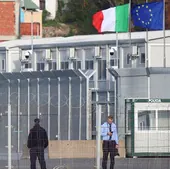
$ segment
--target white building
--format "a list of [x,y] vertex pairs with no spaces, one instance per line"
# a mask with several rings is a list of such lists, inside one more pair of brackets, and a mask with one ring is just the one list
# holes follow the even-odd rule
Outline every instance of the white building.
[[46,9],[49,13],[50,11],[50,15],[49,19],[54,19],[56,15],[56,12],[58,8],[58,0],[33,0],[34,3],[42,10]]
[[[153,107],[154,112],[153,116],[150,103],[138,105],[133,111],[134,117],[132,122],[132,110],[131,103],[129,103],[129,98],[147,99],[151,98],[168,99],[170,95],[168,88],[170,84],[170,61],[169,57],[170,47],[170,31],[166,31],[166,45],[164,49],[163,31],[152,31],[148,33],[148,44],[147,41],[147,36],[146,32],[137,32],[131,33],[131,40],[129,40],[129,33],[119,33],[117,42],[115,34],[96,35],[65,37],[34,39],[33,54],[31,50],[31,40],[16,40],[0,43],[0,70],[3,72],[36,71],[74,69],[81,69],[82,71],[91,69],[95,70],[95,74],[89,79],[87,94],[89,97],[89,111],[92,116],[86,118],[91,118],[89,138],[95,138],[96,106],[101,104],[102,118],[103,121],[110,114],[114,114],[114,120],[118,126],[119,138],[125,140],[127,145],[128,153],[134,155],[134,153],[140,154],[149,150],[150,153],[160,152],[159,145],[167,144],[169,147],[169,126],[168,126],[170,118],[169,114],[170,100],[164,105],[162,107],[156,103],[156,107]],[[169,149],[162,149],[160,153],[169,153]],[[148,148],[150,143],[154,143],[153,149]],[[143,144],[145,140],[145,147],[140,147],[142,141]],[[162,127],[164,127],[166,131],[161,132]],[[7,72],[6,76],[14,75]],[[128,99],[126,108],[125,101],[126,99]],[[36,74],[41,74],[41,72],[33,72]],[[166,134],[162,137],[161,133],[165,133]],[[163,139],[167,142],[162,144]],[[131,130],[133,125],[135,130]],[[134,140],[134,145],[130,143]]]
[[[62,37],[50,38],[34,39],[34,47],[33,59],[24,60],[26,53],[31,52],[31,40],[16,40],[0,43],[0,49],[1,53],[0,70],[8,72],[17,71],[21,71],[23,67],[27,68],[27,66],[35,71],[38,70],[65,69],[76,68],[87,69],[90,67],[97,70],[99,68],[103,69],[105,73],[102,75],[99,71],[98,74],[99,74],[97,78],[106,79],[108,78],[104,69],[113,66],[117,66],[117,59],[119,59],[119,68],[141,67],[145,67],[148,59],[148,67],[163,67],[164,59],[163,52],[164,54],[163,41],[163,35],[162,31],[156,31],[148,33],[148,49],[146,43],[146,32],[137,32],[131,33],[131,42],[129,39],[129,33],[120,33],[118,36],[118,53],[119,57],[116,56],[116,52],[112,55],[110,55],[109,51],[111,47],[116,47],[116,34],[94,35],[82,36]],[[170,35],[170,31],[166,31],[166,51],[165,55],[166,61],[166,67],[170,67],[170,60],[168,56],[167,58],[170,48],[169,44],[170,40],[169,35]],[[131,59],[130,54],[133,52],[138,55],[135,60]],[[24,65],[22,61],[27,61],[30,65]],[[148,58],[145,54],[147,49],[148,51]]]

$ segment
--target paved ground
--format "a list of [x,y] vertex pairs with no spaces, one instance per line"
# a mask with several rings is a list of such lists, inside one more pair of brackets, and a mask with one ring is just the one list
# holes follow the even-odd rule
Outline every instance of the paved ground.
[[[160,158],[144,159],[140,158],[136,159],[132,159],[128,158],[129,159],[116,159],[116,162],[115,169],[170,169],[170,158]],[[95,159],[64,159],[58,160],[60,159],[54,160],[49,160],[48,158],[47,163],[47,169],[53,169],[54,167],[55,166],[64,165],[67,167],[65,168],[57,168],[60,169],[94,169],[95,163]],[[17,161],[16,160],[12,162],[12,163],[14,167],[13,169],[29,169],[29,160],[27,159],[23,160]],[[5,169],[6,164],[7,166],[7,161],[5,160],[1,160],[0,163],[0,169]],[[40,169],[38,163],[37,164],[37,169]],[[109,167],[107,168],[109,169]]]

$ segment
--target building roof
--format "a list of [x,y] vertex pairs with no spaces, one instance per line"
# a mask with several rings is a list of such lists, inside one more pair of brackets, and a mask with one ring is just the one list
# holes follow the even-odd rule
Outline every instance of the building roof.
[[[106,34],[88,35],[75,36],[67,37],[62,37],[44,38],[34,39],[33,43],[34,45],[34,49],[39,48],[43,48],[62,47],[70,47],[89,46],[101,45],[112,44],[110,45],[116,44],[116,34],[114,33],[110,34]],[[13,48],[18,47],[22,49],[29,49],[31,45],[31,39],[21,39],[17,40],[13,40],[0,43],[0,48],[1,50],[4,48]],[[132,44],[135,43],[142,43],[146,42],[146,32],[135,32],[131,33],[131,40]],[[125,44],[130,43],[129,33],[119,33],[118,35],[118,39],[119,45],[121,44]],[[163,32],[161,31],[149,31],[148,34],[148,39],[153,41],[154,39],[158,39],[163,37]],[[166,31],[166,36],[169,37],[170,35],[170,30]]]
[[29,10],[35,10],[40,8],[31,0],[22,0],[21,3],[21,7]]

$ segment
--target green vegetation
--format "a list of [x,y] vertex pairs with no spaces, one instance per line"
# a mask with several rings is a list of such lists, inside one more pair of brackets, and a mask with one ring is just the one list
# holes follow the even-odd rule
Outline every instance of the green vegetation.
[[[68,0],[70,1],[66,4],[61,0],[60,0],[58,6],[58,10],[56,13],[56,18],[53,20],[48,20],[49,12],[45,11],[43,11],[43,26],[48,26],[59,27],[61,23],[68,24],[66,25],[71,25],[70,29],[70,33],[66,36],[69,36],[74,35],[74,31],[72,30],[76,29],[77,30],[77,34],[92,34],[97,33],[97,32],[92,25],[92,15],[98,11],[109,8],[110,7],[123,4],[129,2],[129,0]],[[134,0],[135,2],[133,3],[141,3],[146,1],[144,0]]]

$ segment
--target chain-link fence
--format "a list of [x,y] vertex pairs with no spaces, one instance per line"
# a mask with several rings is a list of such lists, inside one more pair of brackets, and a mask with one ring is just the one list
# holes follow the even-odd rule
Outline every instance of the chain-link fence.
[[[0,114],[0,153],[0,168],[5,168],[6,166],[10,169],[11,167],[16,168],[30,168],[29,155],[27,147],[27,141],[29,130],[34,126],[34,120],[36,117],[40,118],[40,125],[45,128],[48,134],[48,137],[50,141],[49,147],[51,146],[51,152],[57,154],[58,152],[53,151],[52,143],[51,141],[68,141],[84,140],[88,140],[88,129],[90,129],[87,116],[88,114],[88,103],[90,100],[88,91],[87,80],[81,73],[69,70],[71,71],[49,72],[36,72],[30,73],[26,72],[22,73],[6,73],[0,75]],[[62,166],[67,164],[67,168],[75,165],[73,159],[64,162],[63,156],[59,154],[58,158],[47,162],[47,167],[50,168],[57,166]],[[45,152],[46,160],[51,155],[47,148]],[[80,149],[79,153],[83,153]],[[94,163],[93,159],[92,163]]]

